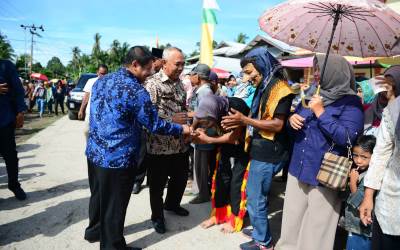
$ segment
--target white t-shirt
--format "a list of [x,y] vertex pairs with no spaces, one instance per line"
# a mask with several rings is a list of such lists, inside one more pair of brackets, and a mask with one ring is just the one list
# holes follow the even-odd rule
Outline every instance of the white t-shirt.
[[[88,80],[83,90],[85,92],[90,94],[92,90],[92,88],[95,82],[97,81],[98,77],[96,77]],[[85,112],[85,120],[87,120],[89,119],[90,107],[90,95],[89,98]]]

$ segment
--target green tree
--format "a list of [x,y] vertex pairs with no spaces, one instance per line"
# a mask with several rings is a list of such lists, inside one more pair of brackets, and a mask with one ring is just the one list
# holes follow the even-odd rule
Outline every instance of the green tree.
[[247,35],[241,32],[241,34],[240,32],[235,40],[238,44],[239,43],[245,44],[246,42],[249,38]]
[[7,35],[3,35],[0,31],[0,59],[6,59],[11,60],[15,58],[14,50],[11,45],[6,36]]
[[51,77],[59,78],[64,77],[64,76],[66,72],[65,68],[61,61],[58,57],[53,57],[48,61],[46,69],[51,73],[50,76]]
[[101,35],[98,33],[97,32],[94,36],[94,42],[92,50],[91,58],[93,63],[96,65],[100,64],[103,58],[103,54],[101,50],[100,43]]

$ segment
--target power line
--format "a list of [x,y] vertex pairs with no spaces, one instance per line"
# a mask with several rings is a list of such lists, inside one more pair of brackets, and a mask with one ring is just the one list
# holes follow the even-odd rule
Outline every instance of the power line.
[[[33,55],[34,35],[35,36],[41,37],[41,35],[36,31],[40,31],[44,32],[44,28],[43,25],[39,26],[35,26],[34,24],[32,25],[20,25],[21,29],[22,28],[26,31],[28,28],[31,34],[31,49],[30,66],[30,74],[32,73]],[[25,67],[26,69],[26,64]]]

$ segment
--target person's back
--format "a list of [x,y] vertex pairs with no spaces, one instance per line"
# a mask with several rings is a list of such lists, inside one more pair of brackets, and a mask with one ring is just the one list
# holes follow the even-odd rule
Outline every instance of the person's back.
[[[133,100],[139,97],[141,92],[145,91],[143,87],[134,79],[129,77],[129,73],[125,69],[121,69],[100,79],[93,87],[91,95],[90,118],[90,128],[89,132],[88,145],[96,145],[97,150],[110,152],[119,151],[112,159],[106,159],[106,161],[115,161],[117,165],[119,162],[118,157],[128,153],[126,148],[119,148],[128,143],[129,140],[133,141],[133,145],[139,145],[138,137],[133,134],[133,129],[142,127],[134,120],[133,107],[120,96],[127,95]],[[137,147],[132,150],[135,152],[139,150]],[[107,145],[100,142],[107,142]],[[88,153],[92,152],[89,149]]]

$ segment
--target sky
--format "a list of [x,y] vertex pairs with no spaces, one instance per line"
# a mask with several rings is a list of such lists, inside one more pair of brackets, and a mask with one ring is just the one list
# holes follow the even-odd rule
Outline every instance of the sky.
[[[72,47],[77,46],[85,53],[90,54],[93,45],[94,35],[97,31],[101,36],[101,48],[106,51],[114,39],[118,39],[121,43],[127,42],[131,45],[144,45],[155,47],[157,36],[160,44],[169,43],[182,49],[185,53],[189,54],[196,49],[196,43],[201,39],[201,22],[202,0],[112,0],[15,0],[0,0],[0,31],[7,36],[17,55],[26,52],[30,53],[30,33],[23,30],[19,25],[44,25],[45,32],[38,31],[42,36],[41,38],[35,37],[34,50],[34,61],[40,63],[45,66],[51,57],[58,56],[65,65],[72,59]],[[263,34],[258,25],[257,20],[263,11],[282,1],[276,0],[217,0],[221,10],[217,12],[218,23],[214,35],[215,41],[233,41],[241,31],[250,37],[248,42],[258,34]]]

